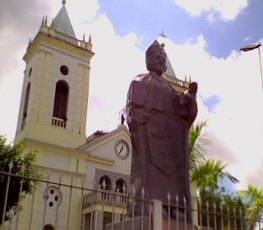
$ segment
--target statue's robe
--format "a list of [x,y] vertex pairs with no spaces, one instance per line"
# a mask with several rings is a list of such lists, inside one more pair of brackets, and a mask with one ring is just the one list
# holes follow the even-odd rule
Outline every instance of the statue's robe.
[[[176,92],[164,78],[157,76],[155,73],[151,72],[145,75],[140,75],[137,80],[132,82],[128,93],[127,108],[127,122],[131,133],[132,147],[131,187],[135,190],[135,196],[141,198],[141,192],[144,188],[144,198],[148,200],[157,199],[161,200],[164,204],[168,204],[168,193],[171,197],[170,203],[176,205],[176,197],[178,194],[179,200],[179,205],[183,207],[183,200],[185,196],[187,209],[191,207],[191,200],[189,176],[189,160],[188,137],[189,129],[195,118],[197,113],[197,108],[195,96],[189,94]],[[141,202],[137,201],[134,210],[135,217],[141,215]],[[148,215],[149,207],[145,201],[143,214]],[[187,213],[188,222],[191,222],[191,214]],[[129,212],[132,213],[131,206]]]

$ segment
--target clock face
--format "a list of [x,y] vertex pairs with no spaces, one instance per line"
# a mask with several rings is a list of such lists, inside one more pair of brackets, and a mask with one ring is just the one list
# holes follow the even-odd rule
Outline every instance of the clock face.
[[118,140],[115,145],[115,152],[117,156],[121,159],[125,159],[128,158],[129,154],[129,144],[124,140]]

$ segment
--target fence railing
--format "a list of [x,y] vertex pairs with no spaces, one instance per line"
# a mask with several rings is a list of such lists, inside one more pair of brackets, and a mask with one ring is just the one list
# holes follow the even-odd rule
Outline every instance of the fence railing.
[[86,208],[95,203],[95,204],[99,204],[110,205],[113,203],[114,203],[114,205],[119,207],[120,205],[122,208],[123,204],[127,205],[127,200],[129,199],[122,194],[120,193],[109,193],[109,191],[101,190],[99,189],[83,196],[83,208]]
[[[232,207],[226,209],[222,207],[217,207],[214,205],[202,204],[200,200],[193,199],[192,209],[188,210],[185,199],[181,202],[177,196],[175,198],[176,202],[171,204],[171,195],[167,195],[167,203],[163,204],[160,200],[150,200],[144,199],[144,192],[140,198],[136,198],[129,194],[117,193],[99,189],[90,189],[85,187],[85,178],[81,178],[76,175],[48,173],[44,179],[29,178],[22,175],[12,174],[11,169],[8,172],[0,171],[0,182],[6,186],[0,188],[0,210],[1,222],[0,229],[11,230],[40,230],[44,229],[69,230],[180,230],[192,230],[197,229],[208,230],[234,230],[261,229],[262,222],[258,221],[250,228],[251,220],[248,220],[242,211]],[[31,194],[25,194],[24,187],[31,185]],[[192,222],[190,225],[187,214],[189,211],[192,215]],[[137,213],[134,207],[139,204],[141,210]],[[18,208],[11,206],[11,201],[15,203]]]

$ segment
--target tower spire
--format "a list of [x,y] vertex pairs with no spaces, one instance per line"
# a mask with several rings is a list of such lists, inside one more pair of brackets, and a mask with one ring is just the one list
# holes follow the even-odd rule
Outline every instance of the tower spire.
[[66,4],[66,0],[62,0],[63,5],[62,6],[60,10],[56,16],[53,20],[51,25],[56,31],[72,37],[75,38],[76,38],[74,31],[69,18],[65,5]]

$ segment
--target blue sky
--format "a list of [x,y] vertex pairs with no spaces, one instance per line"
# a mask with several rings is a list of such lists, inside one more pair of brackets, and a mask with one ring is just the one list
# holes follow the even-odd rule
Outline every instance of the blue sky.
[[[66,7],[77,38],[82,39],[84,33],[92,36],[93,50],[95,54],[91,61],[90,91],[87,124],[87,136],[98,130],[111,131],[119,125],[120,121],[119,111],[125,106],[127,90],[131,81],[137,75],[146,72],[145,63],[145,49],[156,39],[165,44],[165,48],[176,75],[179,79],[190,78],[198,83],[199,89],[197,98],[199,111],[196,122],[208,120],[208,127],[203,135],[214,142],[207,149],[208,157],[222,160],[230,166],[226,169],[241,181],[239,188],[243,188],[249,183],[263,185],[263,108],[262,104],[263,98],[258,51],[240,52],[239,47],[262,40],[263,36],[263,0],[67,0]],[[0,5],[0,105],[2,109],[0,115],[0,134],[5,134],[11,142],[14,139],[21,93],[25,64],[22,58],[26,51],[28,40],[36,35],[39,29],[43,16],[48,16],[48,25],[62,7],[62,0],[40,0],[36,1],[28,0],[1,0]],[[159,36],[163,29],[168,38],[163,38]]]
[[[219,12],[213,12],[213,20],[211,20],[211,11],[205,12],[199,16],[190,15],[186,10],[176,4],[175,0],[135,0],[131,1],[127,0],[114,0],[109,2],[108,0],[100,0],[100,13],[105,13],[112,22],[117,33],[122,36],[133,31],[144,38],[138,45],[141,49],[146,50],[150,43],[159,36],[162,32],[176,43],[183,44],[188,41],[195,42],[201,33],[206,39],[206,51],[211,55],[220,58],[225,58],[229,56],[233,50],[238,50],[242,47],[260,40],[263,34],[263,26],[258,22],[263,22],[263,3],[259,0],[251,0],[246,8],[244,8],[233,20],[227,20],[222,17]],[[204,103],[209,107],[209,111],[213,112],[215,107],[221,101],[217,95],[212,95],[208,98],[204,99]]]
[[100,0],[100,13],[106,13],[115,26],[116,32],[121,35],[125,35],[131,31],[134,31],[145,38],[142,47],[146,48],[159,34],[163,29],[165,34],[178,43],[184,43],[191,38],[196,38],[199,34],[203,34],[207,41],[207,51],[212,55],[219,57],[226,57],[231,53],[233,49],[237,49],[252,42],[256,42],[262,37],[263,31],[263,26],[260,26],[260,22],[263,22],[263,4],[261,0],[253,0],[249,1],[249,5],[233,20],[226,20],[222,18],[219,12],[215,12],[213,21],[209,20],[209,16],[212,12],[206,12],[199,16],[190,16],[183,8],[176,5],[174,0],[135,0],[131,1],[127,0],[115,0],[111,1],[105,0]]

